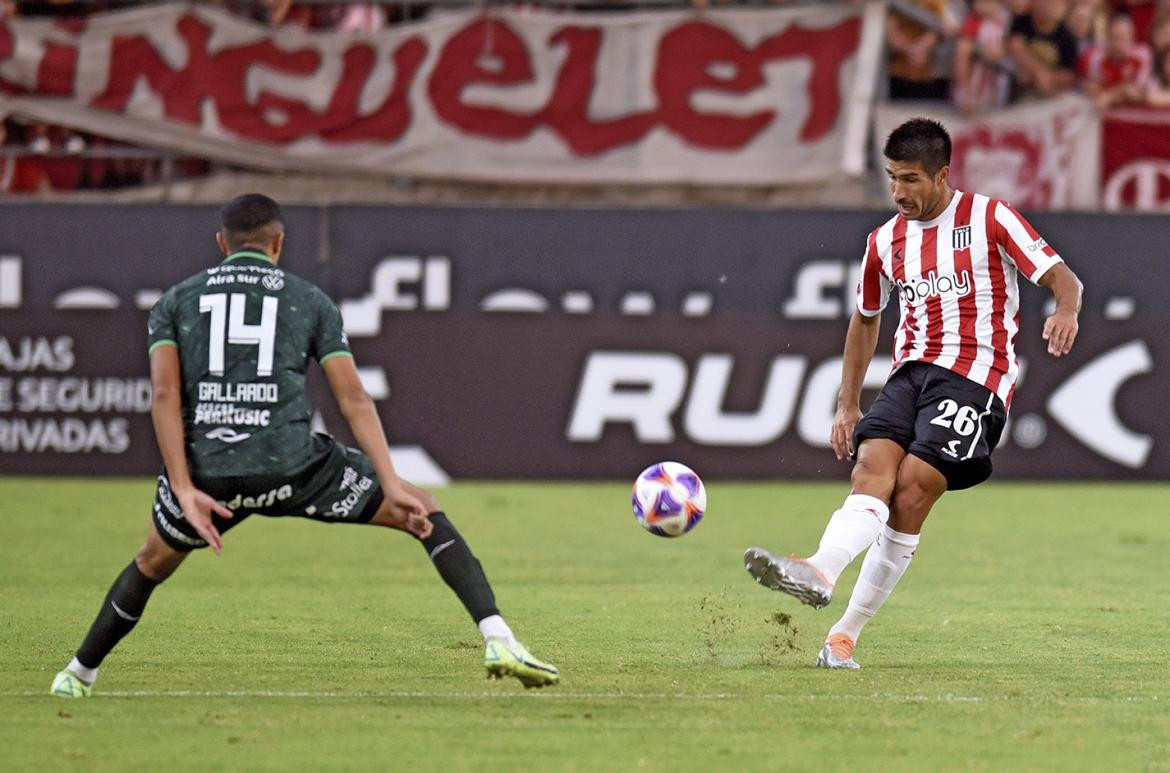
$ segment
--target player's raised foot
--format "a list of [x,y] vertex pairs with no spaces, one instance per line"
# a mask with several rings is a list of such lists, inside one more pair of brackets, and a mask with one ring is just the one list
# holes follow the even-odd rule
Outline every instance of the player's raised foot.
[[507,676],[514,676],[527,688],[537,688],[558,683],[560,676],[559,668],[537,659],[520,643],[509,644],[502,639],[490,638],[486,641],[484,663],[489,679],[500,679]]
[[833,586],[821,573],[818,569],[808,562],[795,556],[787,557],[780,556],[758,547],[753,547],[746,550],[744,555],[745,569],[763,586],[786,593],[817,609],[827,606],[831,602]]
[[89,697],[91,693],[91,685],[83,681],[69,670],[63,670],[55,676],[51,689],[51,695],[67,698],[82,698]]
[[844,633],[834,633],[829,636],[817,657],[816,665],[821,668],[840,669],[859,669],[860,665],[852,657],[855,645],[854,640]]

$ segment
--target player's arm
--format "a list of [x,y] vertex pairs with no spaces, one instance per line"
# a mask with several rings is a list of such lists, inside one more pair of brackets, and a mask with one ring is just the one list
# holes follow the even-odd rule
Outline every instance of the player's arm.
[[833,422],[831,434],[831,446],[839,460],[847,459],[853,454],[852,437],[854,429],[861,418],[860,397],[866,372],[875,352],[880,329],[881,314],[866,315],[855,308],[847,333],[844,351],[841,386],[838,398],[837,411]]
[[374,404],[361,382],[352,356],[334,356],[323,359],[322,367],[339,407],[359,446],[371,460],[386,500],[390,505],[399,527],[421,538],[427,537],[432,529],[425,508],[407,489],[393,467],[385,434]]
[[1048,342],[1048,352],[1057,358],[1070,352],[1078,331],[1078,317],[1082,301],[1083,285],[1073,271],[1064,262],[1059,262],[1047,270],[1038,281],[1039,285],[1048,289],[1052,292],[1056,302],[1055,312],[1046,319],[1043,330],[1043,339]]
[[150,356],[152,393],[151,415],[157,440],[163,459],[171,489],[186,519],[196,531],[218,554],[222,548],[221,537],[211,518],[212,512],[231,519],[233,513],[204,492],[196,488],[191,479],[186,455],[184,429],[181,411],[181,372],[177,346],[172,344],[153,346]]

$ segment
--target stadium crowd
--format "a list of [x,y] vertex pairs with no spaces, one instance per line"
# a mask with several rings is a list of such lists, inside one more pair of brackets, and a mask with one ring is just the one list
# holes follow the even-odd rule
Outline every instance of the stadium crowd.
[[[1078,90],[1092,98],[1100,111],[1119,106],[1170,108],[1170,0],[890,0],[887,24],[887,99],[950,101],[963,113],[975,113]],[[0,132],[0,195],[124,187],[207,172],[212,164],[196,159],[179,159],[56,126],[20,123],[8,118]],[[292,0],[206,0],[243,17],[275,27],[293,27],[344,34],[374,32],[400,22],[423,18],[432,6],[425,2],[296,2]],[[141,0],[0,0],[0,20],[14,15],[68,19],[141,4]],[[579,10],[640,7],[636,1],[609,0],[566,2],[555,7]],[[700,7],[753,0],[681,0]]]

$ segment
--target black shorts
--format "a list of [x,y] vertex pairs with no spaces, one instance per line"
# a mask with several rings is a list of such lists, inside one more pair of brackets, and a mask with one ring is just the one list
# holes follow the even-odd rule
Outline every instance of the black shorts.
[[[364,453],[338,444],[331,438],[319,434],[313,436],[314,451],[313,460],[303,469],[292,474],[233,477],[194,477],[195,486],[212,496],[234,512],[234,518],[226,519],[213,514],[213,522],[221,535],[254,514],[272,517],[293,516],[334,523],[366,523],[373,517],[384,499],[370,460]],[[188,551],[208,546],[186,520],[172,492],[165,471],[160,475],[151,519],[160,537],[175,550]]]
[[890,439],[940,471],[946,479],[949,490],[969,488],[986,480],[992,473],[991,453],[998,443],[1006,421],[1006,410],[1001,400],[985,387],[944,368],[925,363],[913,362],[905,365],[892,375],[869,410],[854,430],[854,450],[866,439]]

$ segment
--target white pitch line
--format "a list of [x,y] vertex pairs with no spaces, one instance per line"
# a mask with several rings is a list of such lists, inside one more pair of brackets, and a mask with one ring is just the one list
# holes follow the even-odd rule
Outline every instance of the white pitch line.
[[[509,699],[622,700],[694,700],[717,701],[754,700],[819,701],[859,700],[892,703],[981,703],[985,702],[1128,703],[1164,700],[1159,696],[1117,696],[1100,698],[1084,696],[1057,697],[1053,696],[981,696],[945,694],[939,695],[908,695],[885,693],[861,694],[790,694],[686,693],[566,692],[553,688],[547,691],[533,692],[440,692],[418,691],[297,691],[233,690],[207,691],[181,690],[139,690],[98,692],[95,697],[124,698],[262,698],[341,699],[386,698],[454,700]],[[50,697],[46,691],[1,691],[0,697]]]

